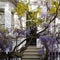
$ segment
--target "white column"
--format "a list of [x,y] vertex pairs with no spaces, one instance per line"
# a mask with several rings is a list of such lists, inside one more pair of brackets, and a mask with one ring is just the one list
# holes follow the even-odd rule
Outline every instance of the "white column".
[[58,18],[56,18],[55,21],[55,25],[57,25],[56,30],[57,33],[58,31]]
[[26,28],[26,14],[21,18],[23,30],[27,29]]
[[14,28],[20,29],[20,22],[18,18],[19,18],[16,12],[14,15]]
[[41,44],[41,40],[39,39],[37,39],[36,42],[37,46],[36,44],[37,48],[42,48],[44,46]]
[[11,28],[11,9],[9,5],[10,4],[6,4],[5,9],[5,28]]

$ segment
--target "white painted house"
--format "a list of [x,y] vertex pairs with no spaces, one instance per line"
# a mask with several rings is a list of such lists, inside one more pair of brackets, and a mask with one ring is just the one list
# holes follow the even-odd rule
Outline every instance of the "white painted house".
[[8,2],[0,2],[0,13],[1,11],[0,18],[0,22],[1,20],[0,24],[4,24],[5,28],[9,28],[9,30],[12,26],[11,27],[12,23],[11,24],[12,20],[12,11],[14,8],[15,7],[12,3]]

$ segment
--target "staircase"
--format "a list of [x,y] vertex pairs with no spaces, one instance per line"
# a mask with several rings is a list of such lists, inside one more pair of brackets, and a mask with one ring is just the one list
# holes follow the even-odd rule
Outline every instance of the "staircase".
[[38,50],[40,49],[35,46],[30,46],[27,48],[28,49],[24,51],[22,58],[22,60],[41,60],[41,56],[38,51],[40,51]]

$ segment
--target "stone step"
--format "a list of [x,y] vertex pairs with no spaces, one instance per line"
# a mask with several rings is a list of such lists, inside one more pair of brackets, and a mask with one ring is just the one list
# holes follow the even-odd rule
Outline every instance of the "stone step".
[[41,55],[37,52],[25,52],[22,54],[27,55]]
[[40,49],[42,48],[38,48],[35,46],[30,46],[24,51],[38,51]]
[[33,52],[34,51],[35,52],[40,50],[42,48],[28,48],[24,51],[31,52],[29,51]]
[[31,58],[36,59],[34,58],[38,59],[36,58],[41,58],[41,56],[37,55],[36,56],[32,55],[27,55],[26,57],[26,55],[21,58],[25,59],[23,58],[33,59]]
[[41,49],[36,47],[38,46],[30,46],[26,48],[29,49]]
[[41,49],[39,48],[38,48],[35,46],[29,46],[24,52],[22,58],[22,60],[41,60],[39,59],[43,56],[41,55],[40,55],[38,51]]
[[27,48],[38,48],[35,46],[30,46]]
[[28,59],[27,58],[25,59],[25,58],[21,60],[42,60],[39,58],[35,59],[37,58],[33,59],[32,58]]

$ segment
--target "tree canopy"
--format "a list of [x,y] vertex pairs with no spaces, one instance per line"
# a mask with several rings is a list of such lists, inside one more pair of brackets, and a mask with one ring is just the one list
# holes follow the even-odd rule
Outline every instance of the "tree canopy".
[[[55,18],[57,17],[58,11],[60,5],[60,0],[59,3],[57,1],[52,0],[52,3],[51,6],[49,6],[50,9],[47,10],[47,14],[44,14],[41,12],[42,11],[42,8],[41,8],[38,6],[37,11],[34,12],[34,11],[32,11],[31,12],[29,10],[28,4],[26,4],[24,2],[19,2],[16,8],[16,11],[19,17],[21,16],[21,17],[24,16],[25,13],[28,14],[28,19],[33,20],[31,22],[30,21],[25,24],[28,25],[29,29],[27,28],[26,31],[18,30],[14,32],[17,32],[17,33],[21,34],[23,31],[25,35],[24,36],[26,36],[26,39],[24,39],[24,41],[20,42],[19,44],[14,47],[13,51],[11,53],[7,55],[8,56],[9,55],[9,57],[12,56],[12,53],[14,56],[21,56],[20,53],[23,54],[24,50],[27,49],[28,46],[28,47],[34,37],[35,39],[40,38],[42,41],[44,41],[43,45],[45,46],[46,49],[46,56],[45,56],[45,60],[48,60],[48,46],[46,42],[47,41],[50,40],[50,39],[53,40],[53,43],[55,43],[56,37],[53,36],[47,36],[48,35],[48,31],[47,34],[45,34],[46,33],[46,31],[48,28],[51,22],[55,20]],[[45,22],[45,18],[46,18],[46,20],[48,20],[48,21],[46,21],[46,22],[48,22],[48,25],[47,26],[45,26],[45,28],[41,31],[39,33],[37,33],[37,27],[40,25],[40,23]],[[25,41],[29,39],[29,43],[27,43],[25,44],[25,47],[20,49],[21,52],[19,53],[19,54],[17,54],[16,53],[14,54],[15,51],[17,49],[17,47],[19,47]],[[39,13],[40,14],[40,17],[39,18],[37,18],[37,13]],[[19,37],[19,35],[16,37],[16,40]],[[43,15],[44,18],[41,18],[41,17]],[[47,15],[46,17],[45,15]],[[29,23],[30,25],[28,25]],[[28,35],[27,37],[26,35]],[[53,16],[51,17],[51,16]],[[47,40],[45,41],[45,40]],[[47,7],[46,7],[47,8]],[[31,25],[31,26],[30,26]],[[30,27],[29,27],[30,26]],[[34,33],[33,33],[34,32]],[[43,34],[42,33],[43,33]]]

